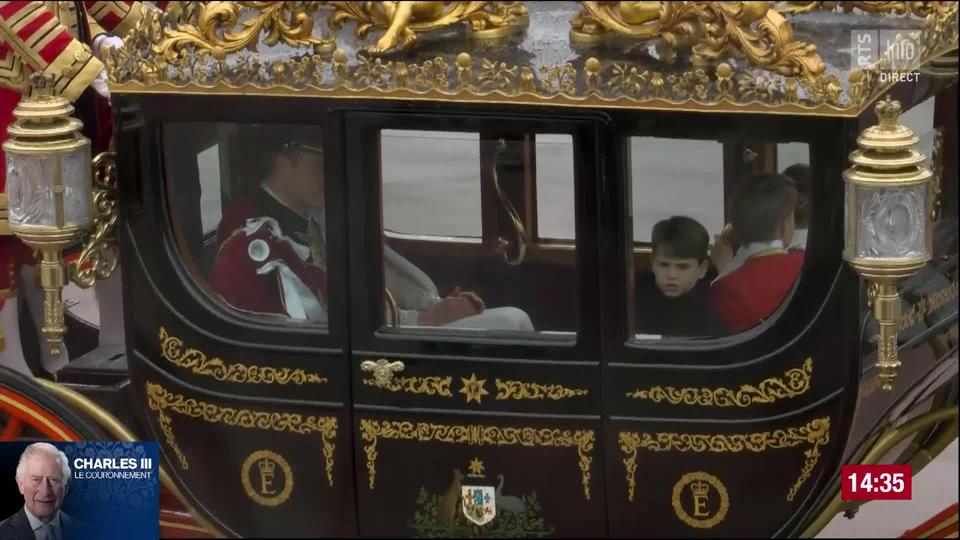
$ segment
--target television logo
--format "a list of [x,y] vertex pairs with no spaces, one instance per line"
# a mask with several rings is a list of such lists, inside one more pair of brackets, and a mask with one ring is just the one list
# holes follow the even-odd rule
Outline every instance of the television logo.
[[149,457],[124,457],[120,458],[112,457],[99,458],[77,457],[73,459],[74,479],[148,479],[152,477],[154,460]]
[[922,48],[919,40],[920,36],[919,32],[906,32],[898,30],[853,30],[851,34],[850,53],[852,67],[858,69],[868,68],[882,58],[888,59],[892,68],[908,68],[915,65],[920,56]]

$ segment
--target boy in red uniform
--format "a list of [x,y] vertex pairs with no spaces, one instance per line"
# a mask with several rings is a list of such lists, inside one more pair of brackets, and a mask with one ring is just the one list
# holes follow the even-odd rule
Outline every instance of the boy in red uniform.
[[787,250],[793,239],[795,228],[795,211],[797,191],[793,181],[784,175],[759,174],[746,178],[738,187],[733,209],[733,233],[746,256],[744,263],[736,270],[717,279],[712,286],[712,292],[717,309],[731,333],[742,332],[759,324],[777,309],[791,289],[801,268],[805,252],[799,249]]

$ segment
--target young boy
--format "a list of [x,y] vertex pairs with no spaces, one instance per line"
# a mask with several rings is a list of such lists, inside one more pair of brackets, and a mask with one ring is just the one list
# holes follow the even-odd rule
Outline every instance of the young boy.
[[780,305],[792,287],[802,266],[805,250],[787,250],[793,239],[795,228],[795,211],[797,192],[793,180],[783,175],[757,174],[745,179],[738,187],[733,209],[733,232],[745,256],[742,266],[716,280],[712,286],[714,302],[728,330],[733,333],[741,332],[755,326],[771,315]]
[[675,216],[655,224],[652,233],[653,257],[653,283],[647,282],[638,284],[639,297],[637,304],[638,324],[637,329],[640,333],[670,336],[697,337],[718,337],[726,334],[726,329],[717,313],[704,278],[708,269],[708,252],[709,236],[705,228],[695,220],[684,216]]

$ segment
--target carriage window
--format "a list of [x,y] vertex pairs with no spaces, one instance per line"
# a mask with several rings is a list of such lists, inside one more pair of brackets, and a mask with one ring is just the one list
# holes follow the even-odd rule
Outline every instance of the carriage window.
[[[381,136],[384,227],[389,232],[410,235],[467,237],[479,238],[481,234],[480,177],[480,149],[478,133],[384,130]],[[444,208],[432,220],[423,220],[416,208]]]
[[[428,328],[430,332],[509,335],[572,336],[577,324],[577,279],[575,251],[563,252],[554,260],[529,258],[529,214],[518,201],[518,194],[524,195],[530,171],[526,165],[531,137],[487,138],[478,134],[454,134],[383,130],[381,135],[384,230],[384,307],[381,320],[385,329]],[[570,209],[564,216],[573,235],[573,183],[562,179],[573,177],[573,163],[571,158],[543,168],[559,180],[550,188],[559,204],[571,200]],[[402,231],[430,232],[428,237],[396,234],[389,224],[406,224]],[[396,181],[397,171],[411,171],[403,181],[402,188],[387,188]],[[406,150],[422,146],[425,139],[432,141],[428,153]],[[462,242],[464,233],[477,237],[475,242]],[[468,150],[462,141],[473,141],[474,146]],[[537,140],[551,140],[538,134]]]
[[321,132],[316,126],[186,123],[168,123],[163,130],[167,195],[170,201],[174,231],[186,265],[196,277],[198,284],[227,308],[260,317],[323,326],[327,324],[326,244],[324,210],[323,150]]
[[568,135],[538,135],[535,140],[536,186],[537,238],[569,240],[575,238],[575,222],[569,217],[574,215],[574,183],[573,144],[572,137]]
[[[724,216],[723,169],[723,145],[714,141],[698,141],[645,137],[632,137],[630,143],[633,217],[633,233],[635,242],[650,242],[653,225],[661,220],[669,217],[678,209],[683,209],[686,214],[696,219],[710,230],[722,229]],[[685,159],[679,156],[696,156],[696,159]]]
[[806,144],[773,145],[748,145],[757,148],[769,147],[762,169],[755,163],[725,163],[725,159],[741,159],[745,145],[715,142],[632,137],[631,141],[633,242],[649,247],[649,253],[632,254],[634,290],[632,322],[636,339],[711,339],[744,332],[771,318],[789,295],[801,269],[804,256],[809,215],[809,151]]

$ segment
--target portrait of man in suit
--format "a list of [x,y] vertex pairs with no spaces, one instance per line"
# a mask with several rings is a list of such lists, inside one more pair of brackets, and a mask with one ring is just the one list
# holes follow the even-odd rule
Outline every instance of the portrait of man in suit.
[[16,481],[20,492],[24,499],[24,506],[17,512],[0,522],[0,540],[69,540],[80,537],[82,529],[82,523],[60,510],[70,485],[71,471],[68,458],[60,449],[49,443],[37,442],[26,447],[20,457],[16,472]]

